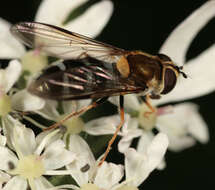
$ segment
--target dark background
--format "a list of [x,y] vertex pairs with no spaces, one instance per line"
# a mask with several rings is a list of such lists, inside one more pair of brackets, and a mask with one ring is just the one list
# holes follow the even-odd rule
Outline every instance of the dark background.
[[[114,2],[115,8],[114,13],[110,21],[102,33],[97,39],[125,49],[139,49],[151,53],[157,53],[161,45],[167,37],[170,32],[193,11],[206,1],[157,1],[119,0]],[[168,152],[166,156],[167,160],[167,166],[165,170],[161,171],[154,171],[148,179],[143,184],[140,189],[155,189],[178,190],[191,188],[200,189],[209,189],[215,185],[215,182],[213,173],[215,169],[215,129],[214,102],[215,94],[213,93],[206,96],[191,100],[200,105],[200,111],[208,124],[210,133],[210,142],[205,145],[198,144],[191,148],[179,153],[174,153]],[[0,17],[6,19],[12,23],[15,23],[21,21],[33,21],[34,15],[41,0],[32,0],[10,1],[8,0],[1,3],[0,10]],[[187,59],[190,59],[215,42],[215,19],[212,19],[209,23],[207,27],[202,30],[191,46],[187,54]]]

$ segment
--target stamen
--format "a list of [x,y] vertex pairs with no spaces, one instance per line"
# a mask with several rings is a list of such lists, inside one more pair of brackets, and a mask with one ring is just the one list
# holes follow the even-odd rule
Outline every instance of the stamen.
[[24,71],[29,71],[31,73],[36,73],[40,71],[45,67],[48,65],[48,60],[47,56],[46,56],[42,54],[37,50],[37,51],[28,51],[25,55],[21,57],[21,61],[22,65]]
[[40,157],[41,156],[35,155],[27,155],[29,156],[25,156],[19,160],[19,161],[16,168],[14,170],[15,173],[18,174],[24,178],[29,180],[30,181],[35,178],[41,177],[45,172],[45,168],[43,163]]
[[146,118],[145,113],[149,112],[150,111],[151,111],[145,103],[143,103],[140,108],[139,113],[138,122],[139,120],[140,127],[144,128],[146,130],[150,130],[154,127],[155,127],[157,116],[157,112],[153,112],[149,114],[148,115]]
[[72,118],[64,122],[63,125],[67,127],[67,134],[78,134],[82,131],[84,127],[84,123],[80,117],[72,117]]

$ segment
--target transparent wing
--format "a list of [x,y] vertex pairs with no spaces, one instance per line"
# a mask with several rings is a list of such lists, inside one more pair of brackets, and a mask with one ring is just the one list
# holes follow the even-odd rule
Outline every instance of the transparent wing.
[[146,88],[142,83],[141,86],[132,83],[130,84],[127,79],[123,78],[116,70],[114,64],[109,64],[90,57],[79,60],[65,60],[61,63],[56,65],[52,65],[44,70],[43,71],[40,76],[36,79],[29,85],[28,90],[33,94],[40,97],[48,99],[61,100],[73,100],[78,99],[97,98],[101,98],[107,96],[112,96],[116,95],[133,93],[144,92]]
[[68,31],[59,27],[47,24],[40,23],[34,22],[22,22],[12,26],[11,31],[14,36],[18,38],[21,42],[30,47],[38,49],[45,52],[49,55],[64,59],[79,59],[88,57],[88,56],[96,58],[103,61],[110,62],[115,62],[118,56],[124,55],[126,51],[122,49],[103,43],[73,32]]

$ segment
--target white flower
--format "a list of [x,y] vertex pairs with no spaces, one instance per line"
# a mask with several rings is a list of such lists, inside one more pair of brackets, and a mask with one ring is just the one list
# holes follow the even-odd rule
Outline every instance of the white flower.
[[71,173],[71,175],[79,186],[69,186],[75,189],[88,190],[86,189],[99,190],[116,190],[137,189],[137,188],[161,162],[166,151],[168,144],[168,137],[164,134],[158,134],[157,136],[149,140],[147,144],[145,144],[137,151],[131,148],[125,152],[125,169],[126,177],[125,181],[120,181],[124,174],[122,166],[111,163],[104,162],[100,167],[98,166],[99,160],[95,162],[95,159],[88,145],[82,138],[77,135],[71,135],[70,138],[69,149],[76,155],[76,159],[72,163],[67,166],[67,168]]
[[[58,102],[56,101],[51,100],[47,100],[45,105],[42,109],[38,110],[37,110],[34,112],[40,115],[46,119],[58,122],[63,119],[63,118],[69,114],[78,110],[84,106],[82,105],[87,105],[89,104],[91,100],[89,98],[88,100],[76,101],[63,101],[61,105],[61,112],[63,112],[64,113],[60,113],[58,109]],[[81,131],[85,131],[85,128],[84,123],[80,117],[78,117],[74,116],[64,122],[63,124],[66,128],[65,140],[67,137],[67,135],[73,134],[77,134],[81,132]],[[40,125],[37,125],[40,127],[44,129],[45,129],[45,127]]]
[[[125,153],[125,160],[126,180],[126,185],[138,187],[149,175],[153,170],[157,168],[162,161],[163,158],[168,146],[168,138],[165,134],[161,133],[159,133],[154,137],[149,139],[148,137],[138,148],[137,151],[135,149],[131,148],[127,149]],[[146,137],[148,136],[147,134]]]
[[[12,113],[16,113],[17,110],[22,111],[32,111],[43,108],[45,102],[41,99],[30,94],[25,90],[22,90],[18,92],[14,93],[12,87],[18,79],[21,73],[21,66],[18,60],[11,60],[7,68],[3,69],[0,69],[0,107],[1,125],[7,126],[9,126],[4,124],[9,122],[8,121],[8,116]],[[7,130],[7,127],[4,129]]]
[[11,26],[11,24],[1,18],[0,19],[0,41],[1,41],[0,45],[0,49],[2,50],[0,53],[0,58],[3,59],[12,59],[21,57],[25,52],[25,50],[24,46],[17,41],[12,35],[9,30]]
[[118,183],[122,178],[124,174],[122,165],[118,165],[111,163],[104,162],[100,167],[98,166],[99,160],[97,162],[95,159],[92,152],[87,144],[82,138],[77,135],[71,135],[70,138],[69,146],[69,150],[76,155],[76,158],[71,164],[67,165],[67,169],[70,171],[71,175],[75,180],[76,182],[80,187],[81,188],[77,187],[76,189],[87,189],[91,188],[92,190],[94,189],[98,189],[111,190],[113,186],[117,185]]
[[59,131],[55,131],[47,135],[42,138],[35,137],[35,136],[32,130],[27,128],[16,120],[10,118],[14,125],[13,129],[8,137],[10,142],[10,146],[13,150],[13,151],[6,147],[0,146],[0,169],[6,173],[11,176],[11,177],[3,188],[3,190],[12,189],[10,188],[16,187],[17,190],[22,190],[27,189],[28,184],[32,190],[43,189],[53,187],[42,175],[63,175],[68,174],[68,170],[58,170],[73,161],[74,157],[74,154],[67,150],[65,148],[63,141],[56,139],[53,140],[52,137]]
[[[208,129],[206,124],[201,116],[198,111],[198,107],[192,103],[188,103],[178,104],[174,106],[167,106],[158,108],[156,113],[150,114],[147,119],[144,115],[145,112],[149,111],[149,109],[144,103],[142,104],[139,103],[137,97],[134,95],[127,95],[124,97],[126,103],[125,107],[129,112],[132,115],[130,116],[126,114],[125,123],[118,135],[122,137],[119,142],[118,147],[120,152],[125,152],[132,142],[133,138],[140,137],[141,144],[146,139],[145,135],[146,131],[151,131],[155,127],[160,131],[167,134],[169,141],[169,149],[173,151],[179,151],[194,145],[196,140],[202,143],[207,143],[209,138]],[[120,122],[119,115],[113,115],[115,116],[104,117],[97,119],[91,121],[85,124],[85,131],[90,134],[95,135],[114,134],[116,127]],[[183,119],[189,116],[189,120]],[[136,106],[133,105],[135,101]]]
[[[169,139],[169,149],[173,151],[179,151],[194,145],[196,140],[202,143],[207,143],[209,139],[209,134],[207,126],[200,114],[199,114],[197,105],[190,103],[184,103],[178,104],[174,106],[167,106],[158,108],[156,113],[151,114],[148,119],[144,115],[145,112],[149,111],[148,107],[144,104],[139,104],[139,109],[135,110],[138,114],[138,117],[134,118],[139,124],[143,131],[148,131],[152,129],[156,126],[157,129],[162,132],[167,134]],[[129,140],[131,141],[127,141],[127,145],[130,145],[132,139]],[[137,98],[134,96],[129,94],[133,98]],[[129,101],[129,97],[125,97]],[[129,126],[133,129],[135,127]],[[184,119],[188,117],[190,119]]]
[[[170,141],[169,145],[169,149],[176,151],[182,150],[193,145],[197,139],[201,143],[208,143],[209,137],[207,126],[200,114],[199,114],[197,106],[191,103],[180,104],[173,106],[167,106],[158,108],[156,113],[150,114],[148,118],[144,117],[144,113],[149,110],[145,104],[140,104],[136,95],[125,95],[125,110],[132,115],[123,127],[121,133],[118,134],[124,137],[119,141],[119,149],[122,153],[129,147],[133,139],[138,136],[142,136],[139,142],[144,143],[145,131],[149,131],[156,125],[157,129],[167,134]],[[153,100],[153,104],[160,105],[172,101],[179,101],[201,96],[215,90],[214,66],[215,47],[214,45],[195,58],[189,61],[185,65],[185,55],[188,48],[195,36],[200,30],[211,18],[215,16],[215,1],[208,1],[201,7],[192,14],[176,28],[163,45],[160,51],[161,53],[165,53],[178,63],[184,66],[185,71],[191,78],[186,79],[180,78],[174,90],[170,93],[164,96],[159,100]],[[91,121],[95,127],[88,130],[88,133],[100,135],[105,134],[113,134],[115,129],[107,132],[107,126],[102,125],[102,121],[109,124],[109,126],[117,126],[119,121],[113,119],[117,116],[112,116]],[[113,97],[111,101],[118,102],[118,98]],[[140,128],[138,126],[142,127],[142,132],[140,132]],[[186,120],[187,116],[190,118]],[[131,123],[128,126],[127,123]],[[93,129],[99,129],[96,131]]]
[[[89,134],[94,135],[98,135],[102,134],[105,135],[110,134],[114,134],[117,125],[120,121],[119,115],[107,117],[102,117],[98,119],[92,120],[88,122],[84,123],[80,116],[76,117],[76,116],[72,117],[63,123],[63,126],[67,128],[63,138],[66,143],[67,139],[70,135],[78,134],[83,131]],[[58,105],[56,101],[49,100],[41,110],[37,110],[34,112],[40,115],[46,119],[58,122],[63,118],[70,113],[72,113],[89,104],[91,100],[71,101],[63,101],[61,105],[62,110],[64,114],[60,114],[58,110]],[[122,129],[118,135],[122,136],[119,147],[122,152],[128,148],[133,138],[141,136],[142,130],[138,128],[138,121],[132,118],[130,118],[129,114],[125,114],[125,123]],[[37,126],[43,129],[47,128],[37,123],[36,124]],[[28,117],[24,116],[25,119],[29,119]]]
[[[158,130],[168,135],[170,143],[168,148],[173,151],[180,151],[186,148],[193,146],[196,142],[196,140],[200,142],[201,143],[207,143],[209,139],[209,134],[207,126],[203,119],[198,111],[198,106],[192,103],[182,103],[184,104],[179,104],[175,106],[174,106],[171,111],[171,107],[169,113],[161,114],[161,115],[157,117],[157,120],[156,125]],[[190,119],[185,119],[185,118],[189,118]]]
[[[116,130],[116,128],[120,121],[120,119],[119,115],[113,115],[115,116],[102,117],[98,119],[92,120],[86,123],[85,124],[85,130],[88,134],[95,135],[101,135],[114,134]],[[118,147],[120,152],[125,152],[130,145],[133,139],[138,137],[142,135],[142,130],[138,128],[138,122],[136,119],[132,118],[127,114],[125,116],[125,122],[121,130],[118,134],[118,135],[122,137],[119,142]]]
[[27,111],[32,111],[37,109],[41,109],[44,105],[44,101],[37,97],[30,95],[26,90],[22,90],[14,94],[13,95],[12,88],[12,87],[18,79],[21,73],[21,66],[18,60],[11,60],[7,68],[3,69],[0,69],[0,114],[1,116],[5,116],[10,112],[14,110]]
[[71,12],[80,6],[85,3],[90,3],[90,1],[86,0],[70,1],[72,0],[60,0],[62,1],[54,0],[43,0],[39,8],[35,18],[35,21],[47,23],[59,26],[59,27],[63,27],[74,32],[76,32],[87,36],[93,38],[97,36],[102,30],[109,20],[112,14],[113,10],[113,6],[112,2],[108,0],[104,0],[96,3],[89,7],[84,13],[77,17],[78,18],[73,19],[65,24],[64,23],[68,17]]
[[188,79],[183,79],[183,76],[177,83],[176,87],[168,94],[164,96],[159,100],[155,100],[154,103],[159,104],[166,103],[172,101],[178,101],[185,100],[201,96],[209,93],[214,91],[215,87],[215,77],[214,72],[215,66],[214,62],[215,50],[215,44],[214,44],[199,55],[190,61],[186,62],[185,57],[186,57],[186,53],[192,41],[198,33],[208,22],[211,19],[215,16],[215,1],[211,0],[213,1],[208,1],[195,11],[188,17],[177,27],[173,31],[169,36],[162,46],[160,50],[161,53],[165,53],[168,55],[177,63],[184,66],[185,73],[189,74],[188,75]]

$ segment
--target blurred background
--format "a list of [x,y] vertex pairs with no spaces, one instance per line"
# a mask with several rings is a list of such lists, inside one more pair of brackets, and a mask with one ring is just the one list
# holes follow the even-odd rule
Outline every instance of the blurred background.
[[[199,7],[205,2],[204,0],[194,1],[150,1],[119,0],[113,1],[114,5],[114,12],[108,24],[103,31],[97,38],[97,39],[122,48],[132,50],[142,50],[152,54],[157,53],[160,47],[172,30],[192,12]],[[215,186],[215,182],[213,173],[215,170],[215,110],[215,93],[212,93],[206,96],[191,100],[190,101],[197,103],[200,107],[200,111],[208,125],[210,133],[210,139],[209,143],[205,145],[199,144],[191,148],[185,150],[179,153],[168,152],[166,155],[167,166],[165,170],[161,171],[154,171],[148,179],[143,184],[140,189],[158,189],[175,190],[192,188],[195,189],[208,189]],[[40,3],[40,0],[22,0],[20,1],[2,1],[0,8],[0,16],[12,23],[15,23],[21,21],[33,21],[37,8]],[[215,43],[215,19],[212,19],[204,29],[199,34],[192,43],[186,56],[187,60],[191,59],[208,47]],[[202,75],[207,75],[207,73],[202,73]]]

